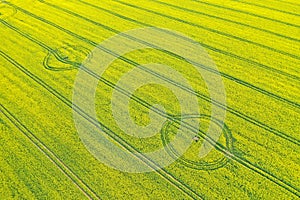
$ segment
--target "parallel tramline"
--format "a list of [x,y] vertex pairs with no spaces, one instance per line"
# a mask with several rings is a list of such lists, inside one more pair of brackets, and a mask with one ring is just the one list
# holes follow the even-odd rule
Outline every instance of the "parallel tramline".
[[[13,164],[22,154],[13,153],[13,149],[1,150],[3,160],[0,164],[0,178],[7,175],[0,184],[0,198],[5,199],[5,194],[20,198],[58,198],[57,193],[67,197],[73,193],[60,190],[52,193],[51,181],[60,180],[73,190],[76,197],[82,196],[88,199],[151,199],[155,198],[170,199],[292,199],[300,197],[300,183],[298,179],[300,143],[298,122],[300,105],[299,87],[300,77],[298,66],[300,62],[299,46],[300,40],[298,19],[300,15],[293,6],[299,6],[290,0],[275,0],[278,4],[256,1],[236,1],[220,2],[213,0],[191,0],[181,3],[171,0],[128,1],[118,0],[98,2],[94,0],[72,0],[68,2],[53,0],[28,0],[23,2],[11,1],[0,2],[0,33],[1,37],[0,56],[0,68],[3,72],[0,77],[0,143],[12,148],[19,140],[9,140],[11,131],[27,143],[21,145],[53,164],[47,170],[57,174],[53,179],[42,179],[43,184],[30,185],[36,180],[51,176],[40,170],[34,178],[34,167],[27,166],[21,158],[17,166]],[[74,121],[74,114],[106,138],[153,172],[146,173],[127,173],[109,167],[91,153],[79,136]],[[158,26],[166,27],[159,32],[187,42],[192,40],[176,33],[180,32],[192,38],[208,51],[220,71],[205,64],[186,59],[153,43],[126,33],[129,29]],[[180,101],[158,85],[154,84],[131,93],[124,86],[118,85],[123,75],[136,68],[142,76],[147,75],[177,88],[183,93],[197,98],[201,115],[185,114],[180,116]],[[119,126],[112,110],[114,106],[127,106],[132,120],[138,124],[147,124],[150,110],[158,117],[165,120],[159,132],[149,138],[138,138],[127,133]],[[79,70],[93,80],[98,80],[95,99],[96,117],[72,101],[74,83]],[[193,135],[191,149],[198,148],[203,140],[215,147],[206,157],[193,160],[197,152],[186,151],[184,155],[177,155],[177,150],[169,143],[179,126]],[[192,65],[222,79],[227,95],[226,103],[211,99],[206,83],[189,69]],[[148,48],[131,52],[120,56],[116,50],[102,46],[101,42],[114,35],[119,35],[125,40]],[[93,59],[93,48],[115,59],[105,73],[101,75],[82,64],[84,59]],[[142,65],[149,62],[168,65],[186,77],[193,90],[167,75]],[[205,131],[190,124],[189,119],[209,120],[223,131],[218,141],[207,135]],[[176,161],[163,168],[145,153],[161,147]],[[212,105],[227,113],[224,123],[210,115]],[[128,105],[123,102],[114,105],[114,92],[131,100]],[[157,102],[163,106],[165,110],[151,106]],[[22,182],[25,188],[17,188],[18,181]],[[30,162],[34,162],[33,155],[28,155]],[[42,159],[37,165],[44,167]],[[7,156],[12,151],[11,157]]]
[[[236,115],[241,116],[249,121],[249,122],[254,123],[263,128],[269,131],[298,145],[300,144],[299,140],[291,137],[287,134],[273,128],[261,122],[256,119],[252,119],[252,118],[230,107],[227,107],[228,111]],[[242,81],[241,79],[235,78],[229,75],[221,73],[222,76],[231,80],[239,83],[245,86],[260,92],[261,93],[269,96],[289,104],[299,109],[300,105],[297,103],[281,97],[265,90],[257,87],[249,83]],[[47,23],[54,26],[67,33],[92,45],[121,59],[130,64],[134,65],[135,67],[139,67],[143,70],[147,70],[141,66],[137,63],[124,57],[121,57],[110,50],[97,46],[97,43],[74,33],[50,22],[46,21]],[[191,92],[199,97],[208,101],[211,101],[210,98],[199,93],[196,93],[185,87],[171,80],[165,78],[158,74],[151,74],[168,81],[170,83],[175,85],[179,87],[187,92]],[[210,70],[210,69],[198,63],[195,63],[196,65],[206,70]],[[225,109],[225,105],[223,105],[218,102],[213,101],[214,105],[218,105]],[[9,26],[13,28],[12,26],[5,22],[1,22]],[[21,32],[22,35],[27,37],[29,36]],[[53,49],[46,48],[49,51],[53,51]],[[146,44],[153,47],[156,47],[148,43]],[[129,37],[130,40],[135,38]],[[143,41],[137,41],[140,42],[145,42]],[[29,38],[31,40],[33,39]],[[13,29],[16,30],[18,29]],[[126,38],[126,33],[125,36]]]

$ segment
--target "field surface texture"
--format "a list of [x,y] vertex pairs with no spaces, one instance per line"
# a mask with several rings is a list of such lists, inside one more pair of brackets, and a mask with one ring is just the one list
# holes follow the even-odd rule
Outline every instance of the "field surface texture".
[[179,199],[250,199],[283,200],[300,199],[300,2],[295,0],[102,0],[0,0],[0,199]]

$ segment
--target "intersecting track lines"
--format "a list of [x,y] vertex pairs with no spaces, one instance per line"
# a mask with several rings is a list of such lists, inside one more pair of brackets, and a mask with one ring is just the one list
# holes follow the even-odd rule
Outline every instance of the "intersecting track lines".
[[[214,70],[204,65],[195,62],[190,60],[186,60],[189,62],[194,65],[212,73],[219,74],[223,77],[227,79],[257,91],[263,94],[283,102],[289,104],[294,107],[296,108],[300,108],[300,104],[298,103],[285,98],[266,90],[258,87],[252,84],[242,80],[243,79],[236,78],[228,74]],[[66,33],[98,48],[128,63],[137,67],[140,65],[134,61],[133,61],[122,56],[117,54],[110,50],[100,46],[97,43],[90,40],[73,32],[62,27],[50,21],[36,15],[30,12],[10,3],[8,3],[12,6],[16,8],[22,12],[47,24],[56,28]],[[181,59],[182,58],[177,55],[173,54],[177,58]],[[124,37],[130,37],[124,33],[121,34],[126,36]],[[168,32],[170,31],[166,31],[170,34],[175,34],[173,33]],[[140,42],[141,42],[145,43],[145,42],[140,40]],[[135,39],[132,36],[131,39]],[[152,45],[150,44],[146,43],[149,45]],[[151,46],[154,47],[154,45]]]
[[[43,18],[38,17],[39,20],[50,25],[55,27],[67,33],[96,47],[126,62],[147,72],[166,81],[167,82],[179,87],[184,90],[186,91],[194,94],[200,98],[205,100],[206,101],[211,102],[210,98],[204,95],[189,89],[184,86],[169,79],[148,69],[143,67],[137,63],[124,57],[117,54],[116,54],[110,50],[103,47],[99,46],[94,42],[76,34],[68,30],[53,23],[43,19]],[[265,124],[242,113],[241,112],[229,107],[228,108],[224,105],[214,100],[211,100],[213,104],[224,109],[226,109],[230,112],[237,116],[242,118],[253,124],[254,124],[268,131],[269,131],[278,136],[285,139],[298,145],[300,145],[300,141],[299,140],[292,137],[287,134],[273,128]],[[43,46],[43,44],[35,39],[29,36],[28,34],[24,33],[10,25],[6,22],[2,21],[2,23],[27,38],[40,45]],[[49,51],[53,51],[51,48],[45,47]],[[203,68],[204,66],[198,64],[198,66],[202,67]],[[33,17],[37,17],[38,16],[33,15]],[[126,34],[122,34],[125,35],[126,37]],[[192,60],[191,63],[193,63]],[[197,63],[194,64],[197,65]]]
[[[297,188],[296,191],[298,191]],[[231,156],[233,156],[232,154]],[[228,153],[228,155],[229,155],[229,154]],[[270,178],[270,180],[271,180],[271,179]],[[273,182],[274,182],[274,181],[273,180]],[[295,193],[294,192],[294,194],[295,194]]]
[[[64,96],[42,80],[42,79],[32,73],[24,67],[18,63],[12,58],[2,51],[0,49],[0,56],[1,56],[26,75],[45,89],[51,94],[53,95],[61,101],[67,106],[72,109],[77,113],[84,119],[93,125],[98,129],[102,131],[120,145],[122,146],[135,157],[145,163],[150,168],[155,168],[159,167],[156,163],[142,154],[138,150],[116,134],[108,127],[97,120],[93,118],[87,114],[80,108]],[[203,199],[201,195],[196,192],[189,186],[164,169],[153,171],[162,177],[170,183],[179,190],[186,194],[192,199]]]
[[[204,47],[215,52],[240,60],[257,67],[268,70],[268,71],[282,75],[298,81],[300,81],[300,77],[296,75],[285,72],[255,61],[237,55],[227,51],[224,51],[220,49],[216,48],[202,42],[197,42],[200,44]],[[42,1],[42,3],[67,13],[76,17],[80,18],[96,25],[106,30],[111,31],[117,34],[121,32],[119,31],[107,26],[88,18],[80,15],[71,11],[53,4],[49,3],[45,1]],[[152,27],[153,25],[133,19],[128,17],[104,8],[98,6],[87,2],[82,0],[75,0],[82,3],[86,5],[97,9],[115,16],[123,20],[124,20],[135,23],[139,25]],[[179,35],[176,37],[180,37],[185,40],[187,38],[183,38]],[[172,34],[176,36],[175,34],[170,32],[170,34]],[[282,37],[288,37],[283,35],[282,35]],[[150,44],[149,44],[149,46],[154,46]],[[266,31],[267,33],[267,30],[263,30]],[[165,53],[169,54],[168,52]]]
[[[137,63],[130,61],[129,64],[133,64],[137,67],[143,70],[152,75],[162,79],[182,89],[187,92],[191,93],[204,100],[208,102],[212,102],[215,105],[223,109],[226,109],[233,114],[243,119],[264,129],[274,134],[295,144],[300,145],[300,141],[295,138],[292,137],[287,134],[273,128],[259,121],[248,116],[247,116],[239,111],[235,110],[220,103],[215,100],[212,100],[208,97],[198,92],[196,92],[180,84],[173,81],[168,78],[161,75],[149,69],[145,68]],[[44,48],[50,52],[53,52],[54,50],[40,41],[23,32],[4,21],[2,21],[3,24],[13,30],[30,40]],[[117,55],[115,56],[121,59],[126,59],[122,57],[122,56]],[[105,49],[103,50],[109,53],[111,52]],[[87,72],[91,75],[93,75],[93,73],[89,72]],[[125,63],[129,61],[125,60]],[[100,78],[96,76],[95,78]]]
[[[117,86],[108,80],[107,80],[102,77],[101,77],[83,66],[82,65],[82,70],[83,70],[94,78],[102,82],[108,86],[115,89],[119,92],[131,98],[138,103],[139,103],[147,108],[148,108],[152,107],[145,101],[139,98],[134,95],[129,94],[126,90]],[[30,40],[39,45],[43,48],[50,51],[52,49],[45,44],[23,33],[18,30],[16,30],[18,33]],[[161,116],[168,118],[169,120],[173,120],[167,115],[163,114],[163,113],[161,110],[157,109],[154,108],[153,112],[154,111],[158,114],[163,115]],[[14,30],[14,27],[5,22],[3,23],[13,30]],[[297,144],[297,140],[295,139],[291,141],[294,143]],[[206,101],[207,100],[209,103],[210,99],[207,97]],[[165,81],[164,77],[161,78]],[[136,67],[140,67],[142,66],[138,66]],[[153,72],[151,71],[150,71],[151,73]],[[180,87],[180,86],[181,85],[177,86]],[[192,94],[197,94],[195,93],[194,93]],[[225,108],[224,108],[222,109],[227,109]],[[273,130],[272,127],[271,130]]]
[[[221,73],[222,76],[229,79],[241,84],[249,87],[256,90],[261,90],[261,92],[277,99],[280,99],[289,103],[290,104],[300,108],[299,104],[283,98],[279,96],[265,90],[259,88],[251,84],[241,80],[241,79],[236,78],[224,73]],[[82,40],[86,41],[91,44],[95,46],[96,43],[90,40],[63,28],[53,23],[46,20],[18,7],[15,7],[21,9],[21,11],[25,12],[25,14],[28,14],[53,26],[62,30],[68,34],[70,34],[75,37]],[[42,1],[42,3],[46,4],[53,7],[61,10],[70,14],[88,21],[105,29],[111,31],[115,33],[120,33],[120,32],[112,28],[99,23],[79,15],[75,13],[65,9],[49,3],[45,1]],[[286,74],[288,73],[265,66],[260,65],[260,67],[270,70],[289,77],[299,81],[300,79],[300,78],[294,75]],[[133,40],[137,40],[133,37],[129,37],[125,34],[123,34],[125,38],[126,37]],[[195,64],[205,69],[206,66],[201,65],[198,63]],[[145,44],[147,42],[140,40],[137,41]],[[148,43],[146,44],[150,46],[154,48],[154,46]],[[230,54],[226,51],[226,55]],[[225,51],[221,53],[225,54]],[[171,33],[169,34],[173,34],[175,33]],[[179,37],[181,36],[176,35]],[[204,47],[206,47],[205,44]],[[11,5],[14,6],[16,5]],[[167,53],[169,52],[164,52]],[[172,55],[175,56],[177,55]],[[240,59],[243,60],[245,59]],[[206,69],[209,70],[211,69]]]
[[[70,179],[77,188],[89,199],[97,199],[99,200],[100,198],[91,188],[72,171],[60,158],[56,156],[54,152],[53,152],[40,140],[23,124],[5,107],[1,104],[0,105],[0,112],[4,114],[7,118],[7,119],[13,123],[15,127],[21,131],[30,141],[33,145],[49,159],[63,174]],[[2,54],[1,51],[0,54]]]
[[[6,54],[0,50],[0,55],[10,62],[16,67],[43,87],[60,100],[68,106],[72,108],[72,106],[75,112],[76,112],[86,120],[100,130],[101,130],[118,143],[130,152],[134,156],[139,159],[151,168],[157,164],[142,154],[135,148],[123,139],[116,134],[108,127],[97,120],[93,118],[87,114],[76,105],[72,104],[72,102],[58,92],[53,88],[45,83],[38,77],[33,74]],[[195,128],[188,125],[189,124],[182,123],[181,125],[190,130],[196,134],[201,133],[200,137],[209,142],[210,144],[215,145],[215,148],[229,158],[237,162],[243,166],[251,170],[268,179],[279,186],[294,194],[295,195],[300,196],[300,190],[289,183],[282,179],[277,177],[271,173],[257,166],[245,159],[233,154],[221,145],[217,143],[217,144],[208,136],[203,131],[199,130],[195,130]],[[192,189],[184,183],[176,178],[170,173],[164,169],[162,169],[154,172],[158,173],[186,194],[193,198],[196,196],[201,199],[201,195],[198,194]],[[175,123],[181,123],[174,120]]]

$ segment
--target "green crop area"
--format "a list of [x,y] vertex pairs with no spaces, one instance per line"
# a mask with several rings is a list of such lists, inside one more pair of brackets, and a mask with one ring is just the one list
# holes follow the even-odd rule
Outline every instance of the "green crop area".
[[[300,3],[296,0],[135,0],[6,0],[1,0],[0,8],[0,199],[171,199],[256,199],[277,200],[300,199]],[[219,80],[223,83],[223,92],[213,87]],[[197,54],[193,45],[199,45],[205,53]],[[145,31],[143,35],[131,34],[132,30]],[[152,156],[161,149],[164,156]],[[107,65],[103,72],[96,71],[103,65]],[[220,133],[218,137],[208,134],[210,130],[214,133]],[[94,95],[93,100],[88,96],[89,92]],[[184,149],[185,140],[190,141]],[[114,37],[121,40],[114,43]],[[147,129],[154,131],[146,134]]]

